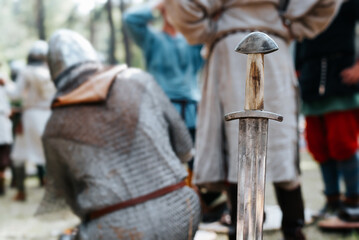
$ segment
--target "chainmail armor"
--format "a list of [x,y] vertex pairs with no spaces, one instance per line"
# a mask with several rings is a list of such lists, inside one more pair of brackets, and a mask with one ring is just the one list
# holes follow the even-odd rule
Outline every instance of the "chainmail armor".
[[[48,180],[44,199],[38,213],[45,213],[63,208],[65,201],[75,213],[84,221],[88,213],[95,210],[144,195],[182,181],[187,175],[182,163],[192,148],[192,141],[181,118],[151,76],[139,70],[129,68],[118,74],[111,88],[106,102],[77,105],[55,108],[47,126],[43,139],[47,162]],[[93,221],[81,223],[78,239],[140,239],[153,240],[162,239],[171,240],[192,239],[200,221],[200,205],[196,193],[187,186],[156,199],[111,213]],[[71,81],[82,83],[88,74],[80,75]],[[57,96],[69,90],[60,88]]]
[[49,67],[51,71],[51,76],[57,86],[56,80],[59,75],[64,71],[70,67],[80,63],[87,62],[100,62],[97,54],[95,50],[89,42],[79,34],[73,31],[65,29],[60,29],[55,32],[51,37],[49,43],[50,48],[48,53]]

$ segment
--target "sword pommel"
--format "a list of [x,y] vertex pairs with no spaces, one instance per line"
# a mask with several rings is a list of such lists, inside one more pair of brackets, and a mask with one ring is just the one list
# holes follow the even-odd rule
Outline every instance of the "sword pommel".
[[273,39],[268,36],[267,34],[260,32],[253,32],[245,37],[237,46],[235,50],[237,52],[245,54],[267,54],[279,50],[278,46]]

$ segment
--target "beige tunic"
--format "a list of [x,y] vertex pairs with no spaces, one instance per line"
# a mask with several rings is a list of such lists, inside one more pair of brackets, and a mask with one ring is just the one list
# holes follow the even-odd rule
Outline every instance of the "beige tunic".
[[12,135],[12,124],[9,118],[9,116],[11,112],[9,100],[7,97],[4,87],[0,86],[0,145],[7,144],[11,144],[13,140]]
[[[280,0],[166,0],[166,7],[170,14],[172,23],[184,34],[190,43],[205,43],[208,50],[213,48],[209,56],[206,66],[197,126],[196,145],[196,155],[194,171],[194,183],[200,184],[224,181],[237,182],[238,132],[238,121],[230,122],[223,122],[223,116],[227,113],[244,109],[244,98],[246,63],[246,56],[233,52],[236,45],[251,31],[258,30],[267,32],[279,45],[279,51],[265,56],[265,110],[284,115],[283,123],[271,122],[269,126],[269,140],[267,162],[267,180],[275,182],[292,181],[297,179],[298,175],[297,162],[297,145],[298,141],[297,132],[297,80],[294,73],[292,58],[289,49],[290,35],[300,40],[304,37],[313,37],[327,26],[339,5],[341,1],[329,0],[291,0],[284,16],[291,21],[290,30],[284,26],[277,10]],[[233,30],[242,30],[222,38],[220,37]]]

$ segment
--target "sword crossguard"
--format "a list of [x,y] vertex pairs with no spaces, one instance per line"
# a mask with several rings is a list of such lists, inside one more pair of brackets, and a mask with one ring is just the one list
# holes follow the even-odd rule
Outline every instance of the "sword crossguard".
[[257,110],[244,110],[246,111],[241,111],[229,113],[225,115],[224,119],[226,120],[224,121],[230,121],[238,119],[253,118],[261,118],[274,120],[280,122],[284,121],[283,120],[283,116],[273,113],[265,111]]

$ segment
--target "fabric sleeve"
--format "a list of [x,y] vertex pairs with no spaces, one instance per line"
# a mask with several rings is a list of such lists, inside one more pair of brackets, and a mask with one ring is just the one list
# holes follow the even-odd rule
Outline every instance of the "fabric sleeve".
[[151,21],[155,18],[154,17],[152,13],[152,9],[148,6],[143,6],[145,7],[134,7],[125,12],[123,18],[123,23],[126,28],[136,44],[141,48],[145,48],[147,43],[148,43],[153,34],[148,25],[150,21]]
[[204,63],[204,60],[202,56],[201,55],[201,50],[203,46],[204,45],[193,45],[195,46],[191,46],[192,50],[193,64],[197,72],[199,70],[203,67]]
[[291,22],[290,26],[289,26],[292,36],[296,39],[300,41],[306,38],[310,39],[315,37],[327,27],[331,22],[334,18],[338,11],[343,0],[309,0],[305,1],[290,1],[287,11],[282,15]]
[[26,74],[23,70],[18,76],[15,83],[11,81],[7,82],[5,86],[5,89],[8,96],[11,100],[21,100],[24,90],[25,92],[26,85],[26,81],[25,76]]
[[191,44],[196,44],[209,42],[213,40],[217,31],[217,23],[214,19],[215,14],[223,10],[223,0],[210,0],[212,1],[204,0],[165,0],[165,6],[167,11],[170,12],[169,17],[170,22],[186,37],[187,41]]

